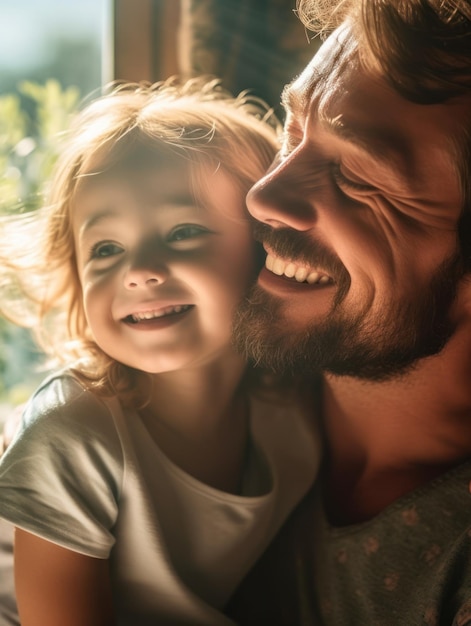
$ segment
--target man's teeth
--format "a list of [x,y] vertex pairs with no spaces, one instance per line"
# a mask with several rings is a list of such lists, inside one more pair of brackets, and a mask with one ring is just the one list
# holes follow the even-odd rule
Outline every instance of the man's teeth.
[[158,318],[163,317],[167,315],[173,314],[180,313],[189,309],[191,305],[174,305],[176,306],[171,306],[161,309],[153,311],[148,311],[137,313],[132,314],[128,317],[134,322],[137,322],[145,320],[149,320]]
[[299,266],[292,262],[287,262],[277,257],[268,254],[266,258],[265,266],[270,271],[279,276],[285,276],[289,278],[294,278],[298,283],[306,282],[309,284],[320,284],[324,285],[333,281],[327,274],[314,270],[305,267]]

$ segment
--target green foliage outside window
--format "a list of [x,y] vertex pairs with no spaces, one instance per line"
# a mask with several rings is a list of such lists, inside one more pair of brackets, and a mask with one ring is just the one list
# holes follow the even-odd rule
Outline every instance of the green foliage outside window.
[[79,93],[77,87],[70,87],[64,90],[56,80],[49,80],[43,85],[31,82],[22,82],[18,87],[19,94],[14,93],[0,96],[0,211],[4,213],[16,210],[31,210],[38,207],[41,201],[41,189],[45,181],[49,176],[59,149],[61,133],[67,128],[69,116],[78,107]]
[[[58,81],[50,79],[43,84],[31,82],[19,83],[18,92],[0,95],[0,216],[14,212],[36,210],[41,204],[44,185],[48,179],[60,148],[61,135],[67,128],[70,116],[78,107],[80,95],[76,87],[62,88]],[[23,401],[30,392],[35,365],[40,359],[27,332],[12,325],[0,317],[0,403],[15,404]]]

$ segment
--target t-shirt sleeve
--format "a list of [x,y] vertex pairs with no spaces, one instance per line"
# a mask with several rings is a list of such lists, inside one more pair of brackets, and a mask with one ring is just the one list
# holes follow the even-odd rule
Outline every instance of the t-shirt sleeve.
[[123,471],[123,455],[119,436],[107,404],[83,388],[72,376],[62,375],[48,380],[38,390],[25,408],[21,427],[14,440],[0,460],[0,515],[20,528],[75,551],[98,558],[107,558],[114,541],[112,531],[118,515],[118,504]]

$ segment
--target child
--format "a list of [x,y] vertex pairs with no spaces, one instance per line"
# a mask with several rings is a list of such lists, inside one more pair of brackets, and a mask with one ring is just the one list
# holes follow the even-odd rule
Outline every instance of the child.
[[[152,87],[124,86],[88,105],[76,119],[52,180],[50,204],[33,217],[21,217],[3,225],[4,302],[19,314],[24,293],[34,305],[42,343],[66,365],[42,384],[26,407],[19,432],[0,462],[0,515],[15,525],[15,579],[22,626],[173,625],[221,625],[233,623],[221,612],[227,600],[312,483],[319,463],[318,445],[309,414],[284,391],[262,390],[254,374],[231,346],[231,316],[260,267],[245,209],[245,193],[269,166],[277,148],[276,136],[259,104],[225,94],[215,82],[193,81],[181,86],[175,81]],[[11,228],[21,228],[16,239]]]

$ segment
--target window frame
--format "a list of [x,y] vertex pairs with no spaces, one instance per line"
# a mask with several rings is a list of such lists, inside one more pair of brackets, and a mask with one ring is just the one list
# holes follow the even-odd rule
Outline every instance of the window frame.
[[110,75],[111,80],[121,80],[133,82],[155,82],[180,73],[180,69],[178,49],[180,26],[181,0],[122,0],[109,0],[111,4],[112,40],[112,59]]

